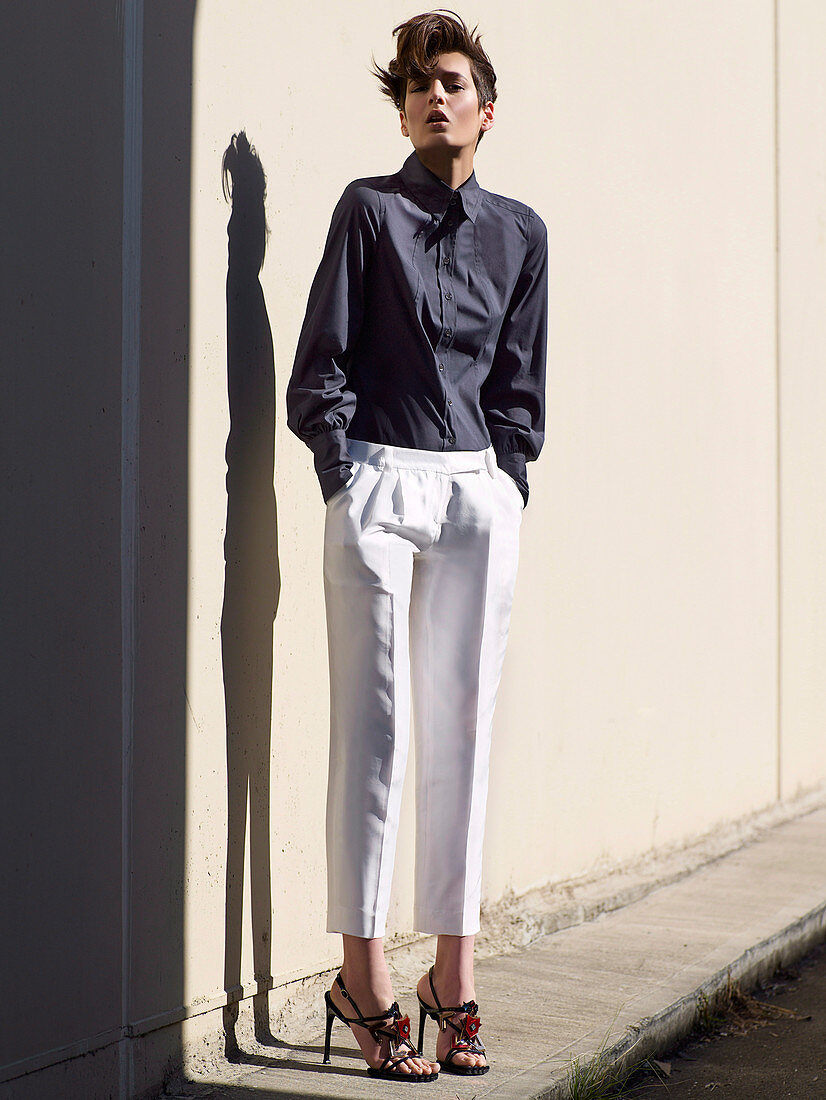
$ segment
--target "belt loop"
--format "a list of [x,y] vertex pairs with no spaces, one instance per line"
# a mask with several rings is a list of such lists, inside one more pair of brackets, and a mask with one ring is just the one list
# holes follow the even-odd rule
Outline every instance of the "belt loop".
[[485,460],[488,471],[491,477],[496,478],[497,466],[495,453],[492,447],[485,452]]

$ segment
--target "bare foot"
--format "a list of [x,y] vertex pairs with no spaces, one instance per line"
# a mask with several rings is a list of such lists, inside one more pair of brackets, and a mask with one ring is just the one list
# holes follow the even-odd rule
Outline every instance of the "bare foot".
[[[417,991],[423,1002],[430,1007],[437,1008],[437,1003],[446,1008],[475,1002],[475,993],[472,986],[455,979],[451,981],[450,977],[439,978],[434,968],[432,975],[433,989],[430,974],[423,976],[418,983]],[[461,1042],[472,1041],[464,1037],[460,1040],[459,1033],[468,1014],[460,1011],[453,1015],[444,1030],[439,1030],[436,1043],[436,1054],[441,1064],[445,1062],[451,1049]],[[483,1052],[459,1051],[450,1060],[450,1064],[460,1067],[487,1067],[487,1061]]]
[[[395,1022],[387,1008],[394,1002],[389,974],[375,975],[372,985],[367,978],[341,968],[341,978],[348,997],[336,980],[331,987],[330,996],[334,1004],[348,1019],[358,1021],[359,1010],[365,1018],[386,1014],[386,1020],[371,1021],[371,1025],[392,1030]],[[438,1073],[440,1064],[415,1055],[412,1042],[401,1037],[393,1057],[404,1058],[393,1067],[387,1065],[387,1069],[400,1075],[428,1075]],[[391,1054],[391,1039],[384,1035],[377,1041],[368,1029],[356,1023],[350,1026],[366,1062],[371,1068],[380,1069],[383,1063]]]

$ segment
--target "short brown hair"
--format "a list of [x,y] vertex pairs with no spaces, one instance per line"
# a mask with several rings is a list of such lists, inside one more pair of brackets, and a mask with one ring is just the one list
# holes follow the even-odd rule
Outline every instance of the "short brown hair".
[[476,27],[471,31],[458,14],[447,9],[437,9],[411,18],[395,27],[393,33],[397,38],[397,56],[389,62],[386,70],[373,62],[373,71],[380,83],[382,91],[398,109],[403,110],[408,80],[432,76],[439,55],[450,52],[462,53],[468,58],[480,106],[496,100],[496,75],[489,58],[484,50]]

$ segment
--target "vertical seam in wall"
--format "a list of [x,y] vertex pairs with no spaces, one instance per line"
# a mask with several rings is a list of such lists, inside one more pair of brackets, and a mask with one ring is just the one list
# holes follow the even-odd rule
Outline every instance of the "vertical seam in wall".
[[774,156],[774,211],[775,233],[774,276],[775,288],[775,379],[776,439],[776,481],[775,485],[776,503],[776,565],[777,571],[776,594],[776,765],[776,796],[779,801],[782,797],[782,618],[783,610],[782,587],[782,493],[781,470],[782,430],[781,405],[781,276],[780,221],[779,98],[779,29],[778,0],[774,0],[773,6]]
[[142,167],[143,0],[123,0],[123,198],[122,225],[121,500],[122,742],[121,833],[121,986],[120,1098],[126,1100],[134,1094],[132,1053],[129,1038],[131,996],[133,739],[137,621],[139,413]]

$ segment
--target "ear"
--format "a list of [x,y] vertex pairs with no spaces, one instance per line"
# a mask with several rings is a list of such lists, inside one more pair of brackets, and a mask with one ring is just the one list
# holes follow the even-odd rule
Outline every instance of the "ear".
[[483,132],[490,130],[492,128],[494,120],[494,106],[493,102],[488,102],[481,108],[480,129]]
[[406,119],[404,111],[400,110],[399,112],[401,128],[402,135],[405,137],[409,137],[409,132],[407,126]]

